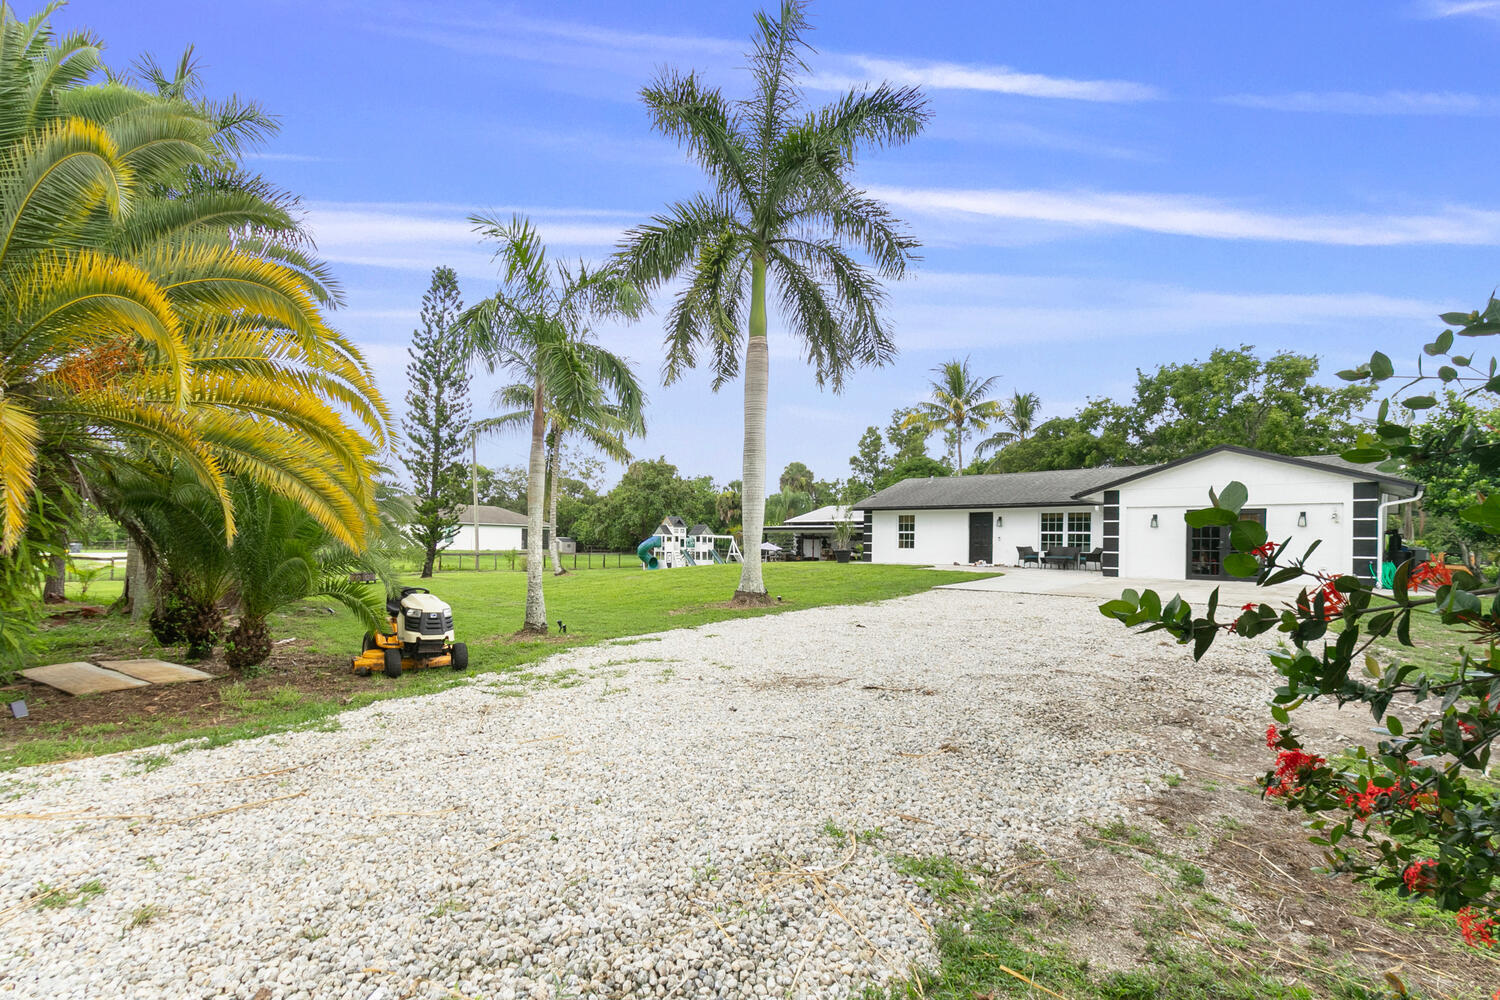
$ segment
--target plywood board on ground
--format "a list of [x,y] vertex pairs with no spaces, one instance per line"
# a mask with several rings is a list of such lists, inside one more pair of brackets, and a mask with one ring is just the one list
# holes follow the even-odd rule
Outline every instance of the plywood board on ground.
[[196,669],[152,658],[119,660],[102,660],[98,661],[101,666],[153,684],[165,684],[206,680],[212,679],[212,675]]
[[148,682],[116,671],[102,668],[86,662],[69,662],[28,669],[21,672],[22,676],[73,695],[95,693],[147,686]]

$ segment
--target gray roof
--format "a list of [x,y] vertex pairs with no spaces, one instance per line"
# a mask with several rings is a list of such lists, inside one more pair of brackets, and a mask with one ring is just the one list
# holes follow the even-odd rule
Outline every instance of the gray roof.
[[[482,525],[514,525],[525,526],[528,522],[527,516],[498,506],[481,504],[477,506],[478,523]],[[459,524],[473,524],[475,519],[470,505],[459,505]]]
[[1150,470],[1155,466],[1129,466],[909,479],[898,482],[854,505],[861,510],[1055,506],[1078,506],[1077,496],[1097,489],[1102,484]]
[[1416,482],[1379,471],[1374,464],[1364,464],[1349,462],[1336,455],[1298,456],[1286,456],[1233,445],[1220,445],[1161,465],[1146,467],[1132,471],[1121,469],[1118,476],[1079,491],[1078,497],[1118,486],[1153,473],[1192,462],[1207,456],[1223,452],[1228,452],[1311,468],[1323,469],[1353,478],[1375,481],[1389,488],[1397,495],[1413,496],[1419,487]]

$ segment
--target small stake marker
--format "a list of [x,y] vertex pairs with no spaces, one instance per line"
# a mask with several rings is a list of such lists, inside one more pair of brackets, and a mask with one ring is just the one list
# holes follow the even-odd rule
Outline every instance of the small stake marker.
[[24,699],[14,701],[9,703],[9,708],[13,717],[19,719],[29,717],[29,711],[25,701]]

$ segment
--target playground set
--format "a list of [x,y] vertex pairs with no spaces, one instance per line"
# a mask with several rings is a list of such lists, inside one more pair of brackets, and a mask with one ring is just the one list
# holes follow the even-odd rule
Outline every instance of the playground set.
[[637,553],[645,569],[678,568],[743,561],[741,552],[733,535],[715,535],[707,525],[699,524],[689,529],[681,516],[666,517],[654,534],[638,546]]

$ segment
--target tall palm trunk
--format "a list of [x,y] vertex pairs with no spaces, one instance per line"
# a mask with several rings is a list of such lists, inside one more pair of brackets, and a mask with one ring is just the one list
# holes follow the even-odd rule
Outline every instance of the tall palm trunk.
[[960,476],[964,475],[963,448],[963,427],[960,422],[956,428],[957,467],[956,474]]
[[769,602],[762,575],[761,545],[765,511],[766,425],[768,390],[768,358],[766,304],[766,267],[764,257],[758,254],[753,258],[750,314],[745,366],[744,431],[742,482],[743,563],[740,581],[734,597],[736,603],[763,604]]
[[528,527],[526,568],[527,584],[525,615],[522,632],[544,634],[548,629],[543,590],[542,561],[543,557],[542,536],[544,523],[546,460],[546,423],[544,413],[544,384],[542,376],[538,372],[534,391],[530,458],[528,481]]
[[550,460],[550,469],[548,477],[548,519],[550,526],[550,549],[554,576],[562,575],[567,572],[562,566],[557,524],[558,493],[560,472],[560,456],[562,433],[554,423]]

